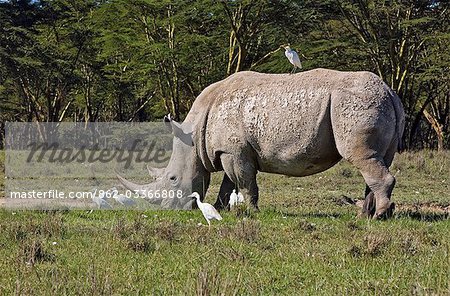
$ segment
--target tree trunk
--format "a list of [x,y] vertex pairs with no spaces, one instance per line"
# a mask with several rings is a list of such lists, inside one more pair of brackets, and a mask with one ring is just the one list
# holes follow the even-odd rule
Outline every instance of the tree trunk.
[[423,114],[435,132],[437,136],[438,142],[438,151],[439,151],[443,150],[444,146],[444,134],[442,128],[442,127],[433,115],[431,114],[426,110],[424,110]]

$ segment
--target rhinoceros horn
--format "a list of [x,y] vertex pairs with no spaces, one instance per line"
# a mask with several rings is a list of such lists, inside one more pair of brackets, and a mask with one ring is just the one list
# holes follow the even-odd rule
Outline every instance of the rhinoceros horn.
[[[151,190],[151,188],[154,188],[153,183],[145,184],[142,185],[131,182],[124,178],[117,172],[116,171],[116,175],[119,180],[126,188],[135,191],[137,194],[142,195],[146,195],[145,193],[147,190]],[[162,200],[163,199],[151,199],[147,198],[146,200],[151,203],[154,204],[161,204]]]
[[129,181],[123,177],[116,171],[116,176],[119,180],[125,187],[129,189],[137,192],[140,191],[148,190],[148,189],[151,185],[151,183],[147,184],[137,184],[130,181]]

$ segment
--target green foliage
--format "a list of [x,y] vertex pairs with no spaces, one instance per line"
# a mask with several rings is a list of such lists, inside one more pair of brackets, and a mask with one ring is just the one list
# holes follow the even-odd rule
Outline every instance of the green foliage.
[[407,127],[405,138],[409,147],[440,147],[448,145],[450,125],[449,106],[449,10],[447,1],[349,1],[345,0],[307,1],[272,0],[218,1],[201,0],[193,1],[119,0],[109,1],[21,0],[23,1],[0,1],[0,121],[145,121],[158,119],[169,112],[180,121],[187,113],[194,100],[205,87],[236,71],[249,70],[271,73],[287,73],[291,66],[278,46],[288,43],[301,54],[304,70],[320,67],[351,71],[364,70],[375,72],[385,80],[401,97],[407,113]]

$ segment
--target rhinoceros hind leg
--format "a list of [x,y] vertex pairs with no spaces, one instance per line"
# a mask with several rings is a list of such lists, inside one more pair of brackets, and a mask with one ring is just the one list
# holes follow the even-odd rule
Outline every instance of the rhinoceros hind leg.
[[364,218],[369,218],[374,216],[375,212],[375,201],[374,194],[366,184],[366,189],[364,202],[362,207],[361,212],[359,215],[359,217]]
[[[363,208],[363,213],[367,213],[375,219],[380,218],[387,214],[389,215],[393,207],[390,200],[391,194],[395,184],[395,178],[390,173],[383,160],[376,158],[368,158],[370,159],[357,160],[352,162],[358,167],[371,191],[366,197]],[[375,199],[375,208],[373,205]],[[374,207],[376,211],[372,211]]]
[[[379,191],[381,186],[381,193],[378,193],[378,197],[381,201],[381,204],[379,205],[374,193],[366,182],[365,194],[365,198],[362,210],[361,211],[360,217],[389,218],[392,216],[395,209],[395,203],[386,200],[384,197],[386,197],[390,200],[391,193],[395,184],[395,179],[388,170],[394,158],[397,148],[397,142],[395,139],[386,151],[382,161],[378,157],[375,161],[366,160],[359,161],[359,166],[365,168],[366,172],[366,176],[381,180],[382,185],[376,185]],[[365,165],[367,161],[371,164],[372,169],[368,169]],[[385,211],[382,207],[386,207]]]
[[[230,154],[221,154],[221,163],[226,175],[230,178],[232,183],[236,184],[239,192],[243,194],[244,198],[249,199],[251,206],[253,210],[258,211],[258,198],[259,194],[256,179],[257,170],[254,164],[253,160],[248,158],[249,154],[242,153],[241,157],[236,157]],[[231,188],[230,192],[235,188]]]
[[228,206],[229,199],[231,194],[232,190],[236,188],[236,186],[231,180],[226,173],[225,173],[222,181],[217,199],[214,205],[215,208],[219,210],[224,209]]

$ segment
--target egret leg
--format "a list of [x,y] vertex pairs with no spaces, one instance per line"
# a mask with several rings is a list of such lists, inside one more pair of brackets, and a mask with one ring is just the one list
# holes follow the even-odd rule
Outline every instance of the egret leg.
[[296,71],[296,66],[294,66],[291,72],[290,73],[290,74],[294,74]]

